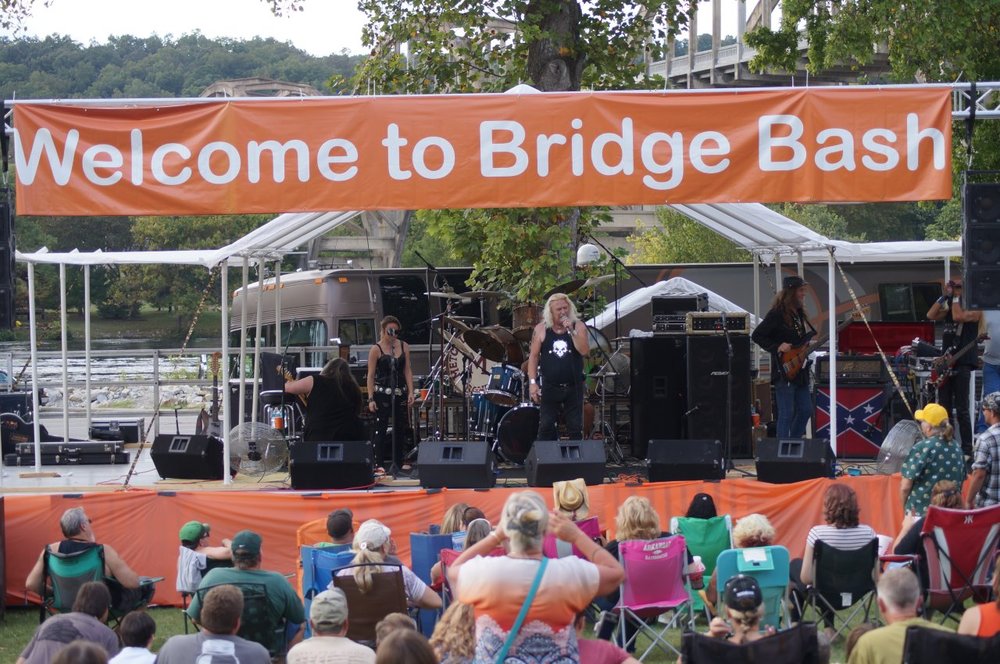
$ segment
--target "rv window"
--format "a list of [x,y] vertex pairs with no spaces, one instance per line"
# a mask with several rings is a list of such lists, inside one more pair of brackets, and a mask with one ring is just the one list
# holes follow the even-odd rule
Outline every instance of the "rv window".
[[883,321],[910,322],[922,321],[926,319],[926,313],[934,301],[940,294],[940,286],[933,283],[897,283],[893,284],[879,284],[878,288],[879,294],[881,317]]
[[402,327],[401,338],[408,343],[413,344],[427,343],[429,312],[427,290],[423,278],[410,275],[400,275],[398,276],[383,276],[379,278],[381,292],[382,310],[385,315],[392,315],[400,320]]
[[338,321],[338,336],[341,340],[341,345],[370,345],[376,343],[375,326],[376,328],[374,319],[367,318],[365,319],[342,319]]

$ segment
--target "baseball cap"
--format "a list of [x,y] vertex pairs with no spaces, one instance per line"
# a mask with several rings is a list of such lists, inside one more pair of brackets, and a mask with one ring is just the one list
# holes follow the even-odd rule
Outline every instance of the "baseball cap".
[[984,396],[982,403],[982,409],[988,409],[995,413],[1000,414],[1000,392],[993,392]]
[[796,289],[800,287],[808,285],[808,283],[802,277],[795,275],[783,278],[783,289]]
[[310,609],[309,617],[311,622],[316,626],[341,626],[348,620],[348,607],[346,595],[340,588],[332,588],[323,591],[314,596]]
[[357,549],[364,550],[368,550],[381,549],[389,539],[391,533],[390,529],[380,522],[374,519],[366,520],[356,531],[354,543]]
[[916,411],[914,415],[914,419],[920,421],[924,421],[933,426],[939,426],[948,419],[948,411],[942,406],[935,403],[928,403],[924,408]]
[[210,531],[209,524],[196,521],[189,521],[180,528],[179,535],[179,539],[183,541],[198,542],[204,535],[208,535]]
[[255,532],[250,530],[243,530],[234,535],[231,545],[231,549],[234,553],[243,552],[255,555],[260,553],[262,541],[261,536]]
[[726,582],[723,595],[724,603],[728,608],[739,611],[751,610],[761,605],[763,601],[762,593],[758,583],[753,577],[742,575],[737,575]]

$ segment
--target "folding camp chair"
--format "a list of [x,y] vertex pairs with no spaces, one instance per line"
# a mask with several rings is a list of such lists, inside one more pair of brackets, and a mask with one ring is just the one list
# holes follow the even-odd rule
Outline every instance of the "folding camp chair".
[[820,660],[816,626],[812,623],[805,623],[746,644],[733,644],[728,641],[692,632],[682,635],[683,661],[687,664],[730,664],[770,662],[792,662],[804,664],[818,664]]
[[[543,554],[549,558],[561,558],[573,555],[581,558],[588,559],[575,545],[560,540],[551,534],[546,534],[543,540]],[[597,517],[590,517],[576,522],[581,531],[596,542],[601,543],[601,531],[598,519]]]
[[[670,533],[684,535],[688,550],[692,556],[700,556],[705,567],[704,577],[707,581],[715,570],[718,556],[722,551],[732,548],[732,523],[730,515],[721,515],[708,519],[681,517],[672,517],[670,524]],[[703,613],[707,620],[711,620],[711,608],[706,603],[701,592],[694,590],[689,585],[688,589],[695,615]]]
[[234,585],[241,591],[244,601],[244,606],[237,635],[243,638],[260,644],[267,648],[272,658],[283,658],[287,647],[286,636],[287,621],[282,617],[275,615],[270,605],[264,584],[245,582],[231,582],[227,584],[215,584],[199,588],[196,594],[202,607],[206,593],[219,585]]
[[375,641],[375,628],[378,622],[390,613],[397,612],[407,613],[408,607],[402,572],[402,566],[384,563],[370,565],[355,564],[341,568],[353,571],[357,568],[366,566],[378,568],[372,576],[373,584],[370,590],[364,593],[357,584],[353,573],[347,575],[335,574],[333,578],[334,585],[344,591],[347,599],[349,620],[347,638],[374,647]]
[[[425,584],[431,585],[431,569],[439,560],[439,552],[446,551],[454,551],[456,544],[454,533],[444,534],[416,533],[410,533],[411,569]],[[423,634],[429,638],[432,634],[440,612],[432,609],[420,609],[417,617],[418,627]],[[447,607],[450,598],[442,591],[443,608]],[[462,533],[461,545],[464,545],[465,533]]]
[[[355,554],[348,548],[321,547],[301,546],[300,551],[300,560],[302,567],[302,586],[301,591],[304,602],[305,616],[309,615],[312,600],[315,595],[327,589],[332,581],[334,571],[351,564]],[[311,626],[307,620],[305,630],[305,638],[309,638],[311,634]]]
[[1000,504],[973,510],[960,510],[929,506],[921,532],[928,572],[928,586],[926,590],[926,606],[943,612],[942,623],[949,618],[956,609],[960,610],[967,599],[972,596],[977,602],[984,602],[990,597],[991,587],[987,576],[992,571],[1000,536]]
[[[761,589],[765,605],[765,615],[761,625],[780,629],[788,626],[790,622],[785,602],[789,581],[790,556],[786,547],[776,545],[772,546],[738,549],[729,549],[719,554],[716,566],[716,587],[722,589],[729,578],[738,574],[750,575],[756,579]],[[718,611],[722,613],[722,594],[720,591],[718,601]]]
[[[855,617],[863,608],[865,621],[869,621],[876,594],[876,585],[873,574],[878,558],[878,538],[873,538],[870,543],[859,549],[847,551],[838,549],[820,540],[815,541],[813,583],[807,586],[805,600],[815,611],[829,615],[836,633],[834,638],[848,628]],[[847,617],[837,624],[837,611],[851,609]]]
[[958,634],[945,630],[929,629],[911,625],[906,631],[903,654],[902,664],[939,664],[943,662],[960,662],[964,664],[996,664],[1000,659],[1000,635],[995,635],[989,638]]
[[104,547],[100,544],[75,553],[63,554],[51,551],[46,545],[43,555],[42,600],[40,611],[39,622],[43,622],[48,615],[72,611],[72,607],[81,586],[90,581],[103,581],[105,577],[105,568]]
[[[618,640],[622,648],[626,649],[635,644],[639,634],[644,634],[652,641],[638,660],[643,660],[656,647],[668,654],[679,655],[679,651],[665,638],[670,628],[689,628],[693,620],[690,601],[685,586],[684,575],[687,564],[687,552],[684,537],[679,535],[651,540],[632,540],[619,542],[619,555],[625,574],[620,590],[619,601],[612,611],[620,614],[617,630]],[[651,619],[662,617],[671,612],[672,616],[668,623]],[[631,635],[626,625],[633,625],[636,629]]]

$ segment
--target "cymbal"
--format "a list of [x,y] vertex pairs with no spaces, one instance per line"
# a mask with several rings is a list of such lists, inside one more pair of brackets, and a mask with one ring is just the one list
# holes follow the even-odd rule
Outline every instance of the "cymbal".
[[585,284],[585,280],[581,279],[575,279],[559,285],[550,290],[543,295],[543,299],[547,300],[551,296],[558,293],[570,294],[575,292]]
[[608,274],[589,278],[582,284],[581,288],[586,288],[595,286],[606,281],[614,278],[614,274]]
[[[469,347],[462,339],[461,334],[455,333],[448,330],[443,331],[445,339],[455,347],[458,351],[471,360],[476,361],[478,356],[478,353]],[[435,332],[441,333],[441,330],[434,328]]]
[[463,299],[463,296],[452,292],[426,292],[425,294],[431,297],[459,300]]
[[442,321],[450,326],[456,328],[462,335],[473,328],[462,321],[478,321],[477,317],[461,316],[454,316],[442,315]]
[[485,331],[480,329],[472,329],[462,333],[462,338],[469,347],[478,352],[484,357],[495,362],[501,362],[504,360],[505,350],[504,345],[493,335],[489,331]]
[[461,298],[475,298],[498,297],[506,297],[505,293],[497,291],[478,290],[476,291],[469,291],[461,294]]

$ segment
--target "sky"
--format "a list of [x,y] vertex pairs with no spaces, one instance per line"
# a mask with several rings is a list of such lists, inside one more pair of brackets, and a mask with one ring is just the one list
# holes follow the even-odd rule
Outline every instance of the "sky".
[[42,0],[36,0],[31,16],[25,23],[25,35],[42,37],[52,34],[68,35],[85,45],[93,41],[104,44],[111,35],[128,35],[146,37],[153,35],[179,37],[197,30],[209,38],[228,37],[246,40],[258,36],[291,42],[294,46],[315,56],[338,54],[345,49],[355,54],[363,53],[360,36],[365,17],[357,8],[357,0],[304,0],[302,11],[276,18],[262,0],[52,0],[50,7],[45,7]]

